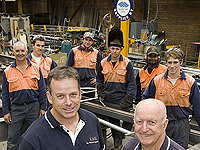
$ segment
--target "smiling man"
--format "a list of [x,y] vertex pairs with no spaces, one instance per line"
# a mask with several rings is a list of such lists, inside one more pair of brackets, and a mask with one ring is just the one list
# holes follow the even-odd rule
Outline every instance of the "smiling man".
[[[96,83],[96,72],[97,68],[96,68],[101,61],[102,60],[102,56],[100,52],[94,48],[93,49],[92,45],[94,41],[94,34],[89,32],[85,32],[83,36],[82,41],[83,43],[79,46],[72,49],[71,50],[69,53],[66,63],[69,66],[76,69],[78,71],[80,78],[80,86],[83,87],[95,87]],[[87,96],[92,97],[92,96],[87,95]]]
[[34,121],[41,115],[45,113],[47,105],[46,90],[42,73],[38,65],[30,62],[26,57],[28,51],[25,44],[19,41],[14,44],[13,54],[15,55],[16,59],[11,65],[4,70],[2,84],[2,96],[3,112],[5,121],[8,125],[8,135],[7,150],[19,150],[18,146],[19,140],[21,135],[22,127],[25,121],[27,120],[28,126]]
[[104,150],[105,148],[101,130],[101,127],[97,117],[92,113],[86,110],[80,108],[81,93],[80,86],[80,81],[79,76],[76,70],[66,65],[60,65],[51,71],[48,76],[47,81],[48,90],[47,95],[49,101],[52,105],[45,114],[45,115],[41,117],[32,124],[25,134],[22,135],[20,143],[20,150],[28,150],[32,149],[37,150],[73,150],[71,149],[80,150]]
[[166,130],[166,134],[172,139],[186,149],[188,145],[189,139],[190,128],[189,121],[189,115],[192,114],[189,107],[191,105],[193,106],[193,110],[195,114],[195,118],[200,128],[200,97],[199,88],[195,79],[188,75],[184,73],[184,72],[181,68],[183,61],[183,53],[180,49],[176,48],[172,48],[165,52],[165,59],[167,67],[167,71],[163,74],[157,76],[152,80],[142,96],[143,99],[151,98],[155,98],[161,101],[166,105],[167,109],[167,115],[169,122]]
[[50,71],[51,70],[57,66],[56,62],[50,58],[44,55],[43,53],[45,45],[45,40],[43,36],[41,35],[39,35],[37,36],[33,39],[32,48],[33,46],[33,52],[28,54],[27,57],[27,58],[31,60],[30,61],[39,65],[42,71],[43,76],[45,80],[46,83],[46,80],[47,76]]
[[134,127],[135,134],[137,138],[132,139],[126,143],[122,149],[123,150],[184,150],[184,148],[179,145],[172,140],[167,136],[166,135],[165,130],[167,126],[168,123],[166,111],[166,108],[163,102],[160,101],[155,99],[149,99],[141,101],[137,104],[135,111],[134,119],[135,129]]

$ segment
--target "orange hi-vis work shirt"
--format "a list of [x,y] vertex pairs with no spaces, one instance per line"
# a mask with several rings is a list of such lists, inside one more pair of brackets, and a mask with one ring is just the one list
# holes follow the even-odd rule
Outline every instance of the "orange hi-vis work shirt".
[[18,67],[15,62],[4,70],[2,84],[2,95],[3,113],[6,114],[10,112],[10,107],[12,103],[16,104],[20,104],[33,102],[38,101],[40,104],[40,108],[43,110],[47,110],[47,104],[46,87],[43,76],[41,70],[37,64],[31,63],[27,58],[28,65],[26,68],[24,73],[22,73],[20,69]]

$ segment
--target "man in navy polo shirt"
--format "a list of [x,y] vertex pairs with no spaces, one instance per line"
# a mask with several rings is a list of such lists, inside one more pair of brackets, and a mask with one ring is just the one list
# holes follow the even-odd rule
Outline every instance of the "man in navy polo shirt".
[[79,76],[76,70],[66,65],[62,65],[53,69],[49,74],[47,78],[47,89],[48,87],[47,95],[48,99],[52,106],[45,114],[33,123],[27,131],[22,136],[20,142],[20,149],[23,150],[33,149],[38,150],[72,150],[70,149],[79,150],[101,150],[105,149],[103,138],[100,125],[98,118],[94,114],[90,112],[80,108],[80,101],[81,97],[80,82]]
[[154,150],[184,150],[184,148],[179,145],[168,137],[165,132],[168,122],[166,111],[166,108],[164,103],[158,100],[154,99],[147,99],[139,102],[135,110],[134,122],[135,126],[134,131],[135,129],[135,134],[137,138],[132,139],[126,143],[122,149],[123,150],[141,150],[145,149]]

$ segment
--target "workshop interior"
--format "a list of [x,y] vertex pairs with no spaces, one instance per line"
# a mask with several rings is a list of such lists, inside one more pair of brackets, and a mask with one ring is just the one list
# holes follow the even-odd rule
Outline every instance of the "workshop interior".
[[[90,32],[94,34],[94,41],[92,46],[100,52],[105,59],[110,54],[109,47],[109,32],[113,29],[121,29],[123,33],[124,46],[121,54],[131,60],[134,70],[135,78],[140,69],[146,65],[145,57],[147,50],[150,46],[154,46],[158,48],[161,64],[166,65],[164,55],[167,50],[171,48],[178,48],[182,50],[184,54],[183,63],[181,67],[185,73],[193,77],[200,87],[200,24],[199,13],[200,1],[196,0],[191,1],[185,0],[123,0],[131,3],[133,8],[130,12],[128,19],[120,18],[115,10],[114,6],[117,0],[1,0],[0,3],[0,143],[6,143],[8,127],[3,118],[2,101],[2,83],[3,73],[6,67],[10,66],[14,62],[15,58],[13,51],[13,46],[17,41],[21,41],[25,43],[28,49],[28,54],[33,51],[32,43],[35,37],[42,36],[45,38],[44,54],[54,60],[58,66],[66,64],[67,58],[71,49],[82,44],[83,36],[85,32]],[[98,97],[96,88],[89,88],[85,87],[81,89],[83,94],[94,93],[95,97],[90,98],[82,96],[81,107],[94,113],[99,115],[103,115],[127,121],[133,123],[134,111],[134,106],[132,112],[125,112],[104,106],[105,104]],[[190,135],[189,149],[195,147],[200,141],[200,130],[193,117],[190,117],[190,126],[191,130]],[[111,135],[109,128],[114,128],[126,134],[127,138],[135,136],[133,131],[127,131],[115,126],[104,120],[100,119],[100,123],[104,125],[104,132],[108,133],[104,139],[109,146]],[[100,103],[93,103],[93,99],[98,99]]]

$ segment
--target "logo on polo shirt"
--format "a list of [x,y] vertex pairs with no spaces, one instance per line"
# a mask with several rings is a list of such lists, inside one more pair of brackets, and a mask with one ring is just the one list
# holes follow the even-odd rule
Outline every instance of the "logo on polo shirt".
[[86,142],[86,144],[94,144],[98,143],[98,140],[96,136],[94,137],[89,137],[89,141]]

